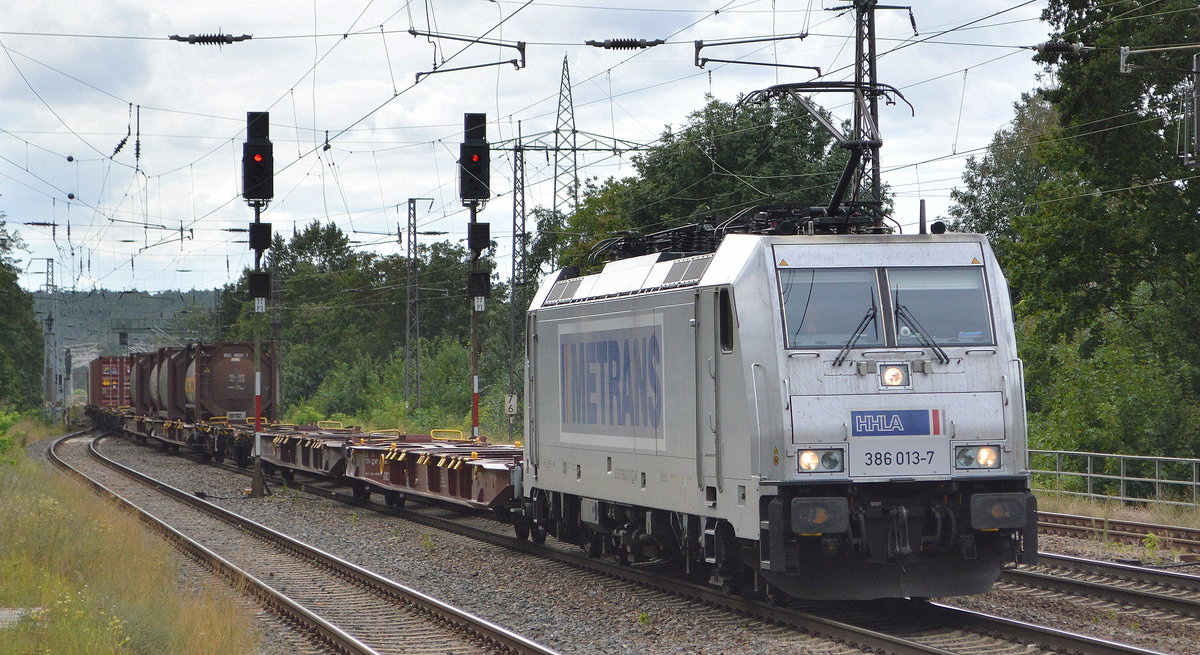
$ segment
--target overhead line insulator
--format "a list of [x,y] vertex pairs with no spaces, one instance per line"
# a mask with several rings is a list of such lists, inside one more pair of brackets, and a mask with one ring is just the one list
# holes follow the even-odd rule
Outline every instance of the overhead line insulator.
[[191,44],[210,45],[220,45],[249,40],[252,39],[252,35],[244,34],[240,36],[236,36],[229,34],[207,34],[193,35],[195,34],[185,37],[178,35],[169,35],[169,40],[184,42]]
[[652,40],[640,39],[626,38],[624,39],[607,39],[603,41],[590,40],[585,42],[585,45],[607,49],[621,50],[636,49],[642,49],[664,44],[665,40],[659,39]]

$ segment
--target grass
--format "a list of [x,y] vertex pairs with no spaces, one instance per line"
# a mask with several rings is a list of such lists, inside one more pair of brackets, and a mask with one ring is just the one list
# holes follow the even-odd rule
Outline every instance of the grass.
[[1190,506],[1179,506],[1150,503],[1144,504],[1131,504],[1113,500],[1102,500],[1063,494],[1045,490],[1036,490],[1039,511],[1087,516],[1113,520],[1139,521],[1171,526],[1200,528],[1200,511]]
[[24,446],[54,432],[30,420],[12,425],[0,440],[0,608],[32,608],[15,626],[0,630],[0,655],[82,653],[105,655],[152,653],[231,655],[256,652],[258,639],[249,616],[224,585],[182,585],[178,557],[170,547],[143,528],[139,521],[70,477],[24,456]]

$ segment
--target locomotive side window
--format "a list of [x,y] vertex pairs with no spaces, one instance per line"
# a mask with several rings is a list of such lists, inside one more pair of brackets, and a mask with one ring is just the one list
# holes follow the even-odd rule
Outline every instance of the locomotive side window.
[[874,269],[849,269],[783,269],[779,271],[784,310],[784,319],[788,348],[841,348],[857,336],[856,347],[870,347],[884,345],[880,321],[876,273]]
[[733,335],[734,331],[734,318],[729,289],[721,289],[719,296],[719,335],[721,348],[724,353],[730,353],[733,351],[734,339]]
[[897,342],[899,346],[920,347],[925,336],[940,345],[990,345],[994,343],[988,302],[981,267],[938,267],[934,268],[892,268],[887,271],[891,299],[896,316]]

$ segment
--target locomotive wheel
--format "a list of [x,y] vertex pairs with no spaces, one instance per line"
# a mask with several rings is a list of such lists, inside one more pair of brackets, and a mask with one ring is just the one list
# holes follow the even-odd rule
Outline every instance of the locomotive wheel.
[[784,598],[785,597],[776,586],[767,583],[764,595],[768,604],[773,607],[777,607],[781,605]]
[[284,480],[290,482],[294,480],[294,470],[287,468],[282,468],[280,472]]
[[524,541],[529,539],[531,531],[528,523],[518,522],[514,524],[515,537],[520,540]]
[[586,538],[584,545],[588,558],[598,558],[603,554],[604,546],[604,538],[600,535],[591,535]]
[[530,530],[530,536],[533,543],[540,545],[545,543],[547,535],[546,529],[542,526],[534,525]]

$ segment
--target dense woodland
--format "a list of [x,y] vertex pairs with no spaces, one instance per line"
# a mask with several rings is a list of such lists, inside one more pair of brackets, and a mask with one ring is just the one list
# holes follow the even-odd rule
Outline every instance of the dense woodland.
[[[989,234],[1008,276],[1017,311],[1019,344],[1026,369],[1032,440],[1039,447],[1181,456],[1200,455],[1200,229],[1195,145],[1187,158],[1179,150],[1191,140],[1181,131],[1180,117],[1191,111],[1193,48],[1168,49],[1131,56],[1132,73],[1118,73],[1119,48],[1200,43],[1200,17],[1191,1],[1169,0],[1153,3],[1050,0],[1045,16],[1055,39],[1087,46],[1077,51],[1036,54],[1045,67],[1040,88],[1029,90],[985,152],[970,159],[950,212],[951,229]],[[265,263],[273,273],[274,299],[268,315],[250,314],[245,277],[221,291],[214,323],[222,338],[276,338],[282,346],[284,402],[294,420],[339,417],[380,428],[467,427],[469,419],[467,251],[449,241],[420,246],[416,261],[357,251],[337,225],[312,223],[288,238],[276,236]],[[496,281],[482,321],[483,432],[503,438],[511,426],[503,411],[503,396],[520,383],[523,339],[519,320],[515,351],[510,346],[510,318],[522,310],[538,274],[571,264],[594,270],[588,251],[601,239],[623,231],[646,232],[732,214],[752,204],[792,200],[822,202],[828,198],[846,155],[802,108],[788,103],[739,106],[737,102],[711,99],[681,126],[665,129],[656,147],[633,158],[636,174],[624,179],[583,180],[578,208],[568,216],[537,208],[530,280],[515,280],[515,302],[506,283]],[[40,333],[31,319],[0,322],[0,406],[25,406],[38,395],[38,381],[27,366],[40,363]],[[410,263],[419,275],[421,339],[406,352],[406,281]],[[0,231],[4,268],[0,272],[0,294],[23,318],[28,295],[16,288],[9,255],[16,242]],[[420,392],[405,373],[420,357]]]

